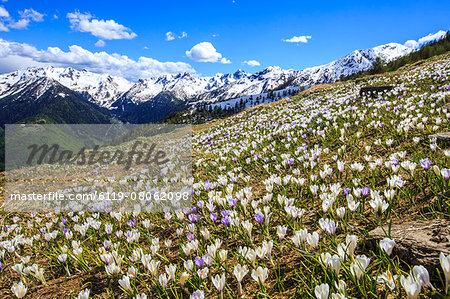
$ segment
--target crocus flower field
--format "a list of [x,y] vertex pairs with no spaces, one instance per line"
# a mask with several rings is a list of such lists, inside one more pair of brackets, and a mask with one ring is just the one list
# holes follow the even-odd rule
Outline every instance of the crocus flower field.
[[[438,252],[439,259],[433,267],[408,264],[396,254],[396,240],[390,236],[389,225],[406,221],[449,218],[450,206],[448,186],[450,175],[450,149],[428,135],[449,130],[447,103],[450,97],[450,55],[446,54],[406,68],[396,73],[312,88],[294,97],[267,105],[258,106],[226,119],[194,127],[193,146],[194,169],[193,208],[157,214],[113,212],[109,213],[24,214],[4,213],[0,214],[0,298],[112,298],[216,298],[393,298],[444,297],[450,294],[450,255]],[[371,96],[359,96],[359,88],[371,85],[393,85],[393,90]],[[369,232],[378,227],[386,228],[386,237],[374,245]],[[128,181],[131,190],[137,184],[131,177]]]

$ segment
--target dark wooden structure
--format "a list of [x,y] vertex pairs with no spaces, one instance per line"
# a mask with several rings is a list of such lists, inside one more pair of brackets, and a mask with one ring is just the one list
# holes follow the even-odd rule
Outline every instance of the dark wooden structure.
[[362,87],[360,90],[359,95],[361,96],[365,94],[373,95],[375,93],[389,91],[393,89],[393,86],[385,85],[387,86],[372,86]]

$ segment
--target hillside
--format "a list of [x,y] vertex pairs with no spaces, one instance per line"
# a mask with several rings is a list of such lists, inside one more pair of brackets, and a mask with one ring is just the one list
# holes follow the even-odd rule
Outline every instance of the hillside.
[[[228,118],[194,127],[193,146],[194,208],[174,213],[148,214],[143,212],[100,214],[79,213],[36,215],[4,214],[0,245],[3,249],[1,297],[7,296],[13,283],[25,276],[29,292],[35,296],[50,297],[74,296],[87,287],[93,295],[108,297],[112,294],[134,295],[145,293],[152,297],[188,297],[192,294],[215,298],[221,285],[223,297],[317,298],[381,298],[417,296],[437,298],[447,295],[444,267],[450,253],[448,224],[450,212],[448,182],[450,175],[448,145],[429,138],[430,134],[449,131],[450,53],[431,58],[417,66],[409,65],[397,72],[315,87],[288,99],[252,108]],[[431,232],[433,248],[429,260],[418,262],[420,256],[401,251],[403,238],[393,231],[397,224],[418,220],[443,222],[443,226]],[[394,90],[371,97],[359,95],[359,88],[368,85],[393,85]],[[135,178],[144,178],[146,173],[128,173],[124,181],[119,177],[113,178],[134,190],[143,188]],[[101,174],[92,172],[90,180],[102,179]],[[381,227],[381,237],[376,238],[372,230]],[[101,184],[93,184],[92,190],[102,190]],[[128,284],[123,273],[132,273]],[[439,261],[439,250],[445,255]]]

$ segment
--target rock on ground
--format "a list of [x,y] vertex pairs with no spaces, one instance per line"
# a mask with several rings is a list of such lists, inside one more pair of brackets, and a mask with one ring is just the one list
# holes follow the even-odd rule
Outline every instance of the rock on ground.
[[[416,265],[433,266],[439,265],[439,255],[441,251],[446,255],[450,254],[450,220],[437,219],[430,221],[418,221],[401,224],[393,224],[391,227],[391,239],[395,240],[396,244],[393,253],[399,256],[400,259]],[[379,240],[384,239],[386,235],[382,228],[378,227],[369,233],[372,240]],[[388,233],[388,226],[384,226],[384,230]]]
[[450,132],[440,132],[429,136],[430,139],[436,138],[436,141],[440,143],[450,144]]

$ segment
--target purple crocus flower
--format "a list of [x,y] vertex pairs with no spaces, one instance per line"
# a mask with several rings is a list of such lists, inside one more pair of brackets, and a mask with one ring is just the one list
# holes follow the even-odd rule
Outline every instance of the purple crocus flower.
[[450,177],[450,169],[443,168],[442,170],[441,168],[441,174],[446,182],[448,182]]
[[127,221],[127,225],[132,228],[136,224],[136,220],[134,219],[129,219],[131,220]]
[[68,228],[64,228],[63,230],[63,234],[66,235],[70,230]]
[[362,187],[362,195],[364,198],[368,196],[370,192],[370,189],[368,187],[364,187],[363,189]]
[[109,250],[109,248],[112,243],[113,242],[105,240],[104,242],[103,240],[103,245],[106,250]]
[[189,214],[188,219],[189,217],[189,220],[193,223],[195,223],[199,221],[199,216],[196,214]]
[[0,260],[0,272],[2,272],[2,264]]
[[262,224],[264,221],[264,215],[261,213],[257,213],[255,216],[255,220],[260,224]]
[[212,222],[216,223],[218,221],[218,217],[216,213],[211,213],[210,216],[210,220],[211,218]]
[[423,168],[427,171],[431,168],[432,164],[432,162],[427,158],[425,159],[423,159],[420,161]]
[[222,218],[221,222],[225,225],[228,226],[230,226],[230,219],[227,215],[226,217]]
[[208,190],[212,187],[212,183],[210,183],[207,179],[204,183],[204,187],[206,191],[210,191]]
[[191,213],[196,213],[194,214],[198,213],[197,207],[193,207],[191,211],[193,212]]
[[197,290],[191,294],[190,298],[205,298],[204,293],[204,292],[200,290]]
[[229,216],[230,212],[229,210],[225,210],[221,211],[221,213],[222,217],[226,217]]
[[195,235],[189,232],[187,235],[187,239],[190,241],[193,241],[195,239]]
[[235,199],[229,199],[228,201],[231,208],[234,208],[236,206],[237,202],[237,200]]
[[204,201],[199,201],[197,204],[198,208],[202,209],[203,210],[204,205]]
[[294,162],[294,160],[292,159],[287,159],[287,162],[289,166],[292,166]]
[[64,226],[65,226],[68,220],[65,218],[61,220],[61,224]]
[[348,188],[344,188],[344,194],[347,195],[350,193],[351,189]]
[[195,265],[196,263],[197,267],[202,268],[204,266],[205,262],[203,258],[204,257],[196,257],[195,260]]

